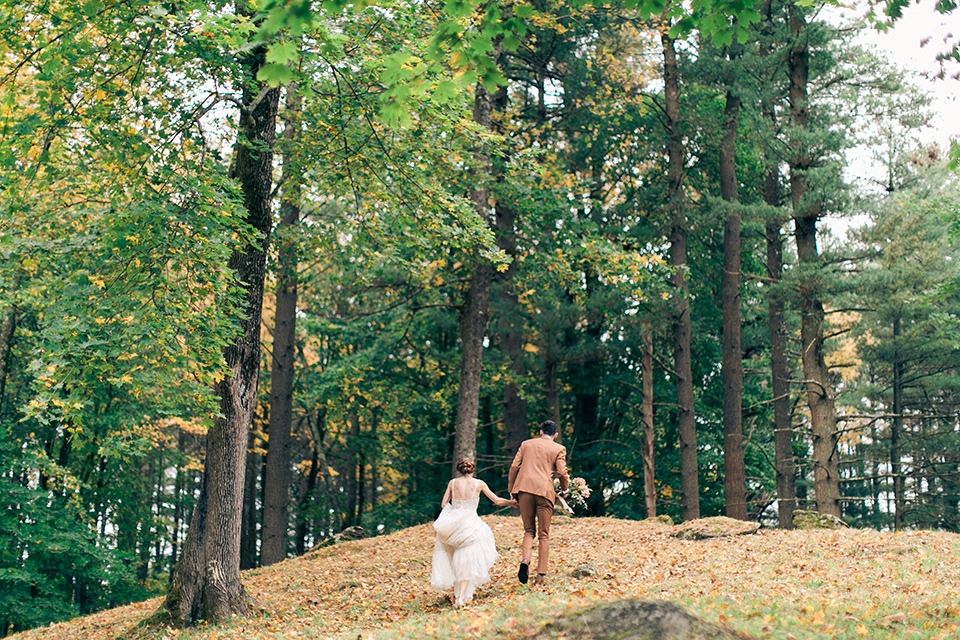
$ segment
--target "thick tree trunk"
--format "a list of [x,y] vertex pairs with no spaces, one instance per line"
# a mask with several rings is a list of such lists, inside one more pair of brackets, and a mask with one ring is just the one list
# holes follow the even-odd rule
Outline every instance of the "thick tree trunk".
[[[816,289],[817,285],[808,279],[800,284],[802,363],[813,437],[814,484],[818,512],[840,516],[839,497],[839,476],[837,446],[838,436],[832,386],[823,353],[823,307]],[[814,265],[818,263],[815,218],[804,217],[795,220],[797,232],[797,245],[801,264]]]
[[[743,370],[741,341],[740,282],[741,260],[741,215],[735,207],[730,209],[724,225],[724,254],[721,281],[722,331],[723,422],[724,444],[724,480],[726,513],[728,517],[744,520],[748,518],[742,422],[742,402]],[[735,165],[735,147],[741,102],[739,97],[728,90],[725,106],[719,170],[721,196],[727,203],[738,203],[738,195]]]
[[665,102],[665,123],[668,139],[668,202],[672,223],[670,238],[670,265],[675,268],[671,281],[675,289],[676,303],[673,322],[674,368],[677,405],[677,424],[680,443],[680,456],[682,517],[685,522],[700,517],[695,416],[690,343],[691,327],[688,284],[685,275],[687,263],[687,234],[682,190],[684,169],[683,134],[679,127],[679,71],[674,39],[669,36],[670,25],[665,23],[660,26],[664,64],[663,71]]
[[260,86],[252,81],[264,61],[265,51],[260,47],[245,56],[242,62],[249,80],[243,91],[240,132],[233,174],[241,187],[248,224],[260,234],[255,243],[238,250],[231,257],[229,265],[244,285],[244,311],[241,323],[241,335],[223,352],[230,373],[213,388],[219,399],[219,413],[207,435],[206,456],[201,493],[192,517],[186,541],[163,607],[175,623],[188,624],[200,620],[219,620],[235,614],[246,614],[249,609],[248,597],[240,579],[240,548],[245,458],[248,432],[256,409],[260,359],[260,330],[266,256],[272,223],[270,207],[272,180],[272,148],[275,135],[279,90]]
[[477,265],[471,278],[460,315],[461,361],[453,459],[454,469],[458,459],[465,457],[476,458],[476,437],[482,369],[484,343],[488,318],[489,294],[493,276],[493,267],[488,263],[484,262]]
[[657,497],[655,483],[655,442],[653,377],[654,373],[653,342],[653,332],[648,330],[642,334],[642,353],[641,357],[642,377],[642,459],[644,476],[644,493],[646,517],[651,518],[656,516]]
[[[463,457],[476,458],[476,437],[484,344],[488,322],[490,291],[494,276],[494,268],[489,262],[478,256],[479,261],[474,270],[460,312],[459,325],[462,355],[460,372],[452,467],[451,474],[456,477],[456,462]],[[473,112],[474,121],[486,128],[491,128],[493,96],[481,86],[477,84]],[[489,189],[479,185],[469,194],[478,215],[484,221],[492,221]],[[484,166],[490,171],[489,158],[484,158]],[[478,182],[483,183],[489,176],[481,176]]]
[[270,418],[268,430],[268,445],[264,478],[263,519],[260,565],[267,566],[286,559],[290,496],[289,487],[291,477],[290,458],[291,429],[293,417],[293,393],[296,347],[296,321],[298,286],[298,239],[294,236],[300,220],[300,197],[301,173],[293,146],[299,135],[299,115],[302,99],[295,83],[287,88],[284,140],[287,145],[284,156],[283,195],[281,205],[281,219],[279,224],[278,275],[271,370]]
[[[821,284],[814,272],[821,267],[817,239],[817,223],[822,213],[822,205],[808,194],[807,172],[813,163],[804,142],[794,143],[790,160],[791,196],[795,226],[798,260],[804,273],[799,288],[801,315],[801,358],[811,422],[813,442],[814,482],[818,512],[840,516],[839,475],[837,453],[838,434],[832,387],[823,352],[823,313]],[[803,133],[809,129],[808,73],[809,69],[809,56],[805,36],[806,23],[798,7],[790,5],[790,27],[794,42],[789,54],[791,118],[795,127]]]

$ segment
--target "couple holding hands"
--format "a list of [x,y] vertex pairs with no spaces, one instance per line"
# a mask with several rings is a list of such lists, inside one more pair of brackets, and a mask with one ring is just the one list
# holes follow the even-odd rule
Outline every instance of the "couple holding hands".
[[475,589],[490,580],[489,570],[498,556],[492,531],[476,514],[480,493],[486,495],[496,506],[518,506],[524,530],[521,562],[517,576],[521,583],[528,583],[534,536],[538,539],[538,559],[534,584],[544,583],[548,565],[550,523],[555,501],[554,472],[559,477],[560,493],[566,493],[569,482],[566,464],[566,448],[555,442],[557,427],[553,421],[545,421],[540,428],[540,436],[522,442],[509,470],[508,490],[512,499],[503,499],[494,494],[484,482],[474,477],[476,464],[466,457],[458,462],[457,469],[461,476],[449,482],[441,502],[442,510],[434,525],[436,537],[431,580],[431,585],[442,592],[454,588],[454,607],[459,607],[472,599]]

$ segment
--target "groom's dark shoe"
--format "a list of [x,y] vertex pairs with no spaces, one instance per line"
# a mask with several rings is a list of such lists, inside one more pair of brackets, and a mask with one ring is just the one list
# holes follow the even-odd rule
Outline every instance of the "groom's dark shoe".
[[520,583],[525,584],[528,582],[528,562],[521,562],[518,573],[518,579]]

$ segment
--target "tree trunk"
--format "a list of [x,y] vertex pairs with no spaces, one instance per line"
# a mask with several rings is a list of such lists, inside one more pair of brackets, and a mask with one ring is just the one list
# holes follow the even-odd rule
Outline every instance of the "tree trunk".
[[[512,460],[522,442],[529,436],[527,404],[521,393],[520,383],[527,376],[524,349],[524,325],[523,314],[516,290],[515,279],[517,271],[516,209],[499,197],[494,208],[494,218],[497,245],[512,261],[497,279],[500,308],[500,345],[509,362],[510,377],[504,387],[503,406],[503,424],[507,459]],[[506,111],[509,100],[508,90],[504,85],[492,96],[490,126],[497,134],[509,136],[510,132],[495,117],[493,112],[502,113]],[[505,166],[510,158],[499,158],[491,164],[497,184],[502,186],[505,182]]]
[[895,509],[894,510],[894,528],[898,531],[904,529],[905,501],[904,480],[902,474],[902,449],[901,438],[903,430],[903,363],[899,353],[899,339],[902,333],[901,318],[896,317],[893,324],[893,334],[895,349],[893,360],[893,417],[891,423],[891,434],[890,451],[891,473],[893,480]]
[[[173,495],[173,519],[170,537],[171,550],[170,563],[170,570],[169,574],[171,578],[179,556],[182,520],[184,511],[183,504],[186,499],[186,489],[188,472],[183,462],[178,460],[176,467]],[[178,444],[177,451],[185,453],[185,438],[182,430],[178,430],[177,436]]]
[[241,322],[241,335],[224,350],[224,359],[230,373],[215,385],[214,391],[219,398],[219,412],[207,435],[206,457],[200,496],[193,513],[184,547],[163,607],[175,623],[183,625],[201,620],[219,620],[235,614],[246,614],[249,610],[248,598],[240,578],[240,546],[245,458],[248,432],[256,409],[260,359],[260,330],[266,256],[272,223],[270,207],[272,180],[272,149],[275,133],[279,91],[253,82],[257,72],[264,63],[265,51],[262,47],[249,52],[241,61],[249,81],[243,88],[240,129],[233,174],[240,186],[247,215],[246,222],[260,235],[256,241],[234,252],[228,264],[244,287],[244,310]]
[[[524,379],[526,372],[523,345],[523,319],[518,297],[513,289],[513,280],[517,265],[514,260],[500,278],[500,298],[502,309],[502,332],[500,338],[501,347],[508,359],[511,377],[504,388],[503,417],[506,453],[509,460],[513,459],[520,445],[529,435],[527,411],[526,402],[521,395],[518,382]],[[517,253],[515,234],[515,214],[511,208],[498,201],[496,208],[496,224],[498,231],[498,245],[508,255],[515,260]]]
[[[779,528],[793,529],[793,513],[797,506],[795,481],[796,475],[796,465],[793,450],[793,434],[790,397],[790,371],[788,363],[785,307],[781,291],[776,289],[783,277],[783,248],[782,221],[778,218],[768,220],[765,231],[767,247],[767,272],[773,283],[773,289],[768,300],[768,319],[770,343],[771,384],[773,397],[775,468]],[[780,206],[778,167],[768,167],[766,174],[766,203],[775,207]]]
[[[768,296],[768,329],[770,340],[770,359],[774,420],[775,477],[778,508],[778,526],[783,529],[793,529],[793,513],[797,506],[795,481],[796,467],[793,451],[793,436],[790,394],[790,370],[787,351],[787,339],[785,307],[781,284],[783,277],[783,217],[776,213],[767,219],[765,225],[767,275],[772,282]],[[764,202],[776,211],[781,210],[780,158],[776,153],[767,152],[764,180]],[[762,104],[763,117],[771,123],[774,131],[779,131],[777,115],[771,98],[764,98]],[[764,0],[762,10],[764,18],[761,27],[768,35],[774,29],[771,0]],[[773,52],[770,46],[761,49],[761,55],[768,56]]]
[[[4,400],[6,381],[9,369],[10,356],[16,327],[17,313],[17,308],[13,305],[3,310],[2,319],[0,322],[0,415],[2,415]],[[20,279],[18,276],[13,283],[13,291],[19,290]]]
[[150,557],[154,576],[159,573],[165,549],[165,532],[162,527],[161,518],[166,521],[167,517],[165,512],[166,496],[167,491],[165,484],[168,468],[162,450],[159,456],[159,461],[154,472],[156,476],[154,503],[154,512],[160,516],[153,528],[153,547]]
[[461,361],[453,459],[453,468],[458,460],[465,457],[474,459],[476,455],[476,436],[484,344],[488,316],[489,294],[493,276],[493,267],[488,263],[484,262],[477,265],[471,278],[460,315]]
[[300,197],[301,173],[293,146],[298,138],[301,98],[296,84],[292,83],[287,89],[284,142],[288,144],[284,153],[283,197],[281,203],[281,218],[278,228],[278,276],[271,370],[270,418],[268,430],[268,444],[264,478],[263,521],[260,566],[268,566],[286,558],[289,517],[290,451],[291,428],[293,416],[293,394],[296,345],[296,321],[298,286],[298,240],[295,236],[300,217]]
[[641,358],[642,376],[642,459],[644,476],[644,493],[646,517],[651,518],[655,517],[657,500],[655,481],[655,443],[653,377],[654,372],[653,345],[653,336],[651,330],[645,330],[642,336],[642,354]]
[[257,566],[257,536],[259,492],[258,488],[259,473],[261,468],[260,457],[257,451],[257,437],[254,429],[249,431],[246,457],[245,482],[240,549],[240,570],[246,570]]
[[376,509],[378,502],[378,489],[380,478],[378,470],[379,460],[379,454],[381,450],[380,440],[378,435],[380,422],[380,406],[374,406],[371,410],[370,449],[372,453],[371,458],[368,462],[370,467],[369,494],[369,505],[371,510]]
[[[839,475],[837,453],[838,434],[832,387],[823,353],[823,313],[821,284],[815,274],[820,267],[820,259],[817,242],[817,223],[822,213],[822,205],[808,194],[807,172],[813,163],[803,141],[793,143],[790,165],[791,196],[795,226],[798,260],[803,274],[799,289],[801,316],[801,358],[812,428],[814,473],[814,483],[818,512],[840,516]],[[790,25],[794,43],[789,53],[791,118],[795,127],[802,132],[809,130],[808,79],[809,54],[804,33],[806,26],[805,20],[796,5],[790,5]]]
[[[814,483],[818,512],[840,516],[839,499],[839,474],[837,454],[837,423],[831,384],[823,353],[823,307],[816,289],[816,284],[808,279],[800,285],[802,362],[813,436]],[[795,219],[797,234],[797,246],[801,264],[812,265],[817,263],[816,219],[808,217]]]
[[309,527],[309,506],[316,489],[319,470],[319,451],[320,443],[314,442],[311,458],[310,468],[303,491],[299,498],[296,519],[295,547],[298,557],[306,552],[306,538]]
[[358,499],[360,478],[362,474],[360,470],[362,463],[362,456],[360,444],[360,420],[356,409],[351,409],[348,416],[348,420],[350,427],[348,453],[345,476],[346,480],[344,489],[345,493],[346,505],[344,520],[344,528],[359,524]]
[[[583,312],[575,321],[576,325],[569,328],[570,334],[576,335],[581,344],[574,362],[570,387],[574,392],[573,421],[573,440],[577,445],[574,463],[587,481],[596,488],[587,501],[586,515],[599,517],[604,515],[606,503],[603,490],[602,457],[607,424],[601,413],[601,390],[606,372],[603,357],[603,336],[606,319],[604,310],[592,301],[597,291],[602,289],[600,278],[592,264],[587,264],[583,270],[582,281],[584,286],[582,291],[571,290],[571,294],[574,298],[582,296]],[[590,165],[591,185],[589,195],[589,217],[599,229],[604,225],[602,157],[594,156]]]
[[665,102],[665,123],[668,139],[668,202],[672,224],[670,236],[670,265],[675,268],[671,280],[675,290],[676,302],[673,321],[673,334],[675,382],[678,411],[677,424],[680,443],[680,456],[682,515],[684,521],[700,518],[696,438],[696,429],[690,343],[691,327],[688,284],[685,275],[687,263],[687,240],[682,189],[683,184],[684,162],[683,134],[679,127],[679,71],[674,39],[669,36],[670,25],[665,23],[660,26],[664,62],[663,71]]
[[[808,280],[800,285],[801,316],[801,360],[810,415],[813,444],[814,484],[817,508],[820,513],[839,516],[839,481],[836,419],[829,375],[824,359],[822,337],[823,308],[817,293],[813,290],[816,285]],[[816,262],[808,256],[816,255],[816,224],[813,218],[796,219],[798,254],[802,255],[800,262],[808,265]]]
[[[556,354],[551,348],[547,355],[544,367],[545,387],[545,403],[547,419],[552,421],[559,426],[561,423],[561,411],[558,374],[558,362]],[[562,442],[562,430],[558,430],[558,434],[555,441],[559,443]]]
[[[316,443],[316,452],[319,458],[318,465],[329,507],[327,511],[332,511],[333,518],[332,527],[335,531],[344,530],[343,513],[339,499],[339,493],[330,474],[330,468],[327,460],[324,441],[326,434],[326,407],[320,407],[317,411],[315,424],[312,420],[310,424],[313,430],[313,436]],[[324,537],[331,535],[329,526],[324,529]]]
[[[476,436],[484,345],[488,320],[490,290],[494,275],[494,267],[477,253],[479,262],[474,269],[460,314],[459,327],[462,354],[461,361],[455,434],[451,475],[456,477],[456,462],[463,457],[476,458]],[[476,88],[473,113],[474,121],[490,130],[492,123],[491,115],[493,96],[478,84]],[[491,221],[490,193],[486,186],[477,186],[470,195],[478,215],[484,221]],[[483,158],[483,165],[490,171],[489,158]],[[484,182],[488,176],[481,176],[479,182]]]
[[[727,214],[724,229],[724,251],[721,281],[722,331],[723,423],[724,445],[724,483],[726,516],[743,520],[748,518],[746,499],[744,450],[742,430],[742,402],[743,370],[741,340],[741,319],[739,290],[741,265],[741,215],[734,206]],[[728,90],[725,107],[719,169],[721,196],[725,202],[736,204],[738,200],[737,180],[735,166],[735,147],[741,102],[739,97]]]

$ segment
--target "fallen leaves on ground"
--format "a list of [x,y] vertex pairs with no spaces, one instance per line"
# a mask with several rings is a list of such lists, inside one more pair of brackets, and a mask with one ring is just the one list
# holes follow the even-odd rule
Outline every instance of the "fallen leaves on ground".
[[[434,530],[428,523],[389,535],[330,546],[272,566],[243,573],[245,586],[259,610],[248,618],[185,630],[161,629],[149,637],[159,640],[231,640],[406,638],[525,637],[556,614],[602,600],[629,598],[673,600],[703,617],[764,638],[871,638],[960,638],[960,567],[957,563],[959,535],[929,531],[886,533],[857,529],[798,531],[761,530],[757,534],[692,541],[670,537],[675,528],[656,523],[599,518],[557,518],[551,532],[551,572],[546,586],[519,585],[515,577],[522,532],[518,517],[487,516],[501,555],[491,572],[492,579],[464,609],[453,610],[448,595],[432,590],[429,584]],[[109,640],[130,637],[132,629],[161,605],[160,598],[18,635],[16,640]],[[594,575],[576,579],[570,574],[582,564],[596,568]]]

